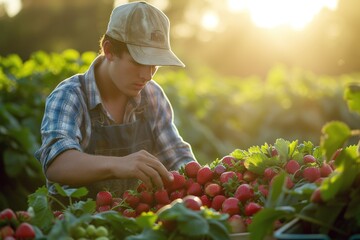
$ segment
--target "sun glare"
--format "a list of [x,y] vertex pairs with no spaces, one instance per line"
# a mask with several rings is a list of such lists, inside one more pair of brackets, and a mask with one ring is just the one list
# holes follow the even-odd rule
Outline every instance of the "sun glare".
[[209,11],[205,13],[202,18],[202,25],[203,25],[205,29],[211,30],[215,30],[218,26],[219,22],[219,18],[218,17],[214,12]]
[[321,11],[324,7],[334,10],[337,6],[338,0],[228,0],[228,6],[230,11],[248,11],[254,24],[260,27],[267,28],[272,28],[280,26],[289,26],[295,29],[301,29],[311,22],[314,16]]

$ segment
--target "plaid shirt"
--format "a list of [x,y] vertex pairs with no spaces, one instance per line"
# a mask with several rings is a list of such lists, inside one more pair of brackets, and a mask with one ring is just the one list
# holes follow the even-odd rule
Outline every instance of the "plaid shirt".
[[[107,120],[105,124],[110,125],[115,123],[102,105],[99,91],[96,84],[94,71],[95,65],[102,61],[102,57],[98,56],[84,75],[86,84],[87,99],[81,89],[79,75],[75,75],[61,82],[48,97],[46,103],[45,111],[41,126],[42,142],[40,149],[36,151],[35,156],[41,163],[45,172],[48,166],[58,155],[66,150],[73,149],[84,151],[88,145],[91,134],[91,122],[88,108],[93,109],[95,108],[103,114]],[[183,141],[173,121],[173,111],[169,101],[162,89],[155,81],[151,80],[142,91],[146,91],[148,98],[148,106],[151,114],[149,118],[150,125],[155,139],[156,152],[152,153],[155,156],[164,164],[167,169],[172,170],[178,169],[184,164],[195,159],[189,144]],[[124,123],[128,123],[136,120],[133,112],[140,103],[141,99],[141,93],[137,96],[130,99],[126,107],[124,118]]]

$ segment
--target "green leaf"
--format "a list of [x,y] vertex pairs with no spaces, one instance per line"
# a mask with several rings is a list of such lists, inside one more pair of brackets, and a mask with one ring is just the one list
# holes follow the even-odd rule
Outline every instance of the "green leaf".
[[276,176],[270,189],[268,198],[267,199],[265,205],[266,208],[273,208],[277,206],[282,202],[284,198],[284,194],[283,189],[286,183],[286,181],[285,183],[287,175],[285,172],[281,172]]
[[148,213],[143,213],[139,216],[136,219],[137,224],[142,228],[152,228],[156,222],[157,220],[157,215],[155,213],[151,212],[146,212]]
[[358,82],[352,82],[354,83],[350,83],[345,89],[344,94],[344,98],[347,102],[348,107],[351,111],[358,112],[356,113],[360,114],[360,83]]
[[147,240],[151,239],[162,240],[166,240],[169,238],[161,231],[148,228],[145,228],[140,234],[129,236],[124,239],[127,240]]
[[60,185],[57,183],[54,184],[56,190],[61,196],[68,197],[80,198],[86,196],[88,193],[88,189],[87,191],[86,187],[74,188],[64,188]]
[[230,239],[229,236],[229,231],[226,227],[225,222],[221,222],[217,220],[209,219],[208,221],[209,227],[209,231],[208,236],[212,238],[210,239],[217,240],[225,240]]
[[256,214],[254,215],[253,219],[252,224],[249,225],[250,239],[255,240],[261,240],[265,239],[266,236],[271,235],[274,229],[274,225],[275,221],[286,217],[287,218],[293,217],[295,212],[294,208],[290,207],[291,206],[287,206],[285,207],[269,208],[265,208],[260,211]]
[[331,160],[331,156],[334,154],[337,149],[342,148],[345,143],[351,136],[351,131],[349,127],[344,123],[339,121],[333,121],[324,125],[322,129],[322,133],[320,141],[320,145],[327,160]]

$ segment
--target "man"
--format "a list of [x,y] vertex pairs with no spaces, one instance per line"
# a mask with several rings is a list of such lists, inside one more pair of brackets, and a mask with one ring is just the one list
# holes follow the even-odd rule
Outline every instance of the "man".
[[173,181],[169,170],[176,170],[186,163],[195,160],[190,145],[183,141],[174,124],[172,108],[163,90],[152,78],[159,66],[185,66],[171,50],[169,38],[169,20],[160,10],[145,2],[133,2],[116,7],[111,14],[107,30],[101,41],[101,53],[84,74],[75,75],[61,82],[47,98],[41,130],[42,138],[42,147],[34,154],[42,165],[50,191],[54,193],[53,183],[59,183],[65,187],[86,186],[90,191],[89,197],[95,197],[97,192],[106,189],[118,195],[131,188],[140,180],[150,189],[162,188],[165,181]]

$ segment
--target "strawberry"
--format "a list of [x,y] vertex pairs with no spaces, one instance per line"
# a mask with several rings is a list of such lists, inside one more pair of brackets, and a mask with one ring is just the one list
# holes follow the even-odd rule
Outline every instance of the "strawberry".
[[112,203],[112,194],[108,191],[101,191],[97,193],[96,198],[96,205],[97,207],[107,205],[111,205]]
[[233,157],[229,155],[225,156],[221,159],[222,165],[223,163],[226,167],[230,167],[234,166],[236,159]]
[[304,169],[302,174],[304,179],[310,182],[314,182],[321,177],[320,173],[320,169],[317,167],[308,167]]
[[140,201],[140,202],[150,204],[148,205],[152,205],[154,198],[153,194],[150,192],[146,190],[145,190],[141,192],[140,193],[140,197],[139,195]]
[[201,166],[198,162],[194,161],[190,161],[192,162],[187,163],[184,168],[186,176],[190,178],[196,178],[198,172],[201,167]]
[[193,178],[188,178],[187,180],[186,178],[185,187],[187,190],[196,180]]
[[101,205],[103,206],[99,206],[97,209],[98,212],[103,212],[111,210],[111,206],[109,205]]
[[222,194],[222,188],[219,184],[215,183],[212,183],[208,185],[205,188],[205,192],[208,196],[213,197],[220,194],[221,192]]
[[233,171],[227,171],[221,174],[219,179],[221,183],[227,183],[229,180],[230,179],[236,178],[237,176],[235,172]]
[[304,164],[314,163],[316,162],[316,158],[312,155],[310,154],[308,154],[304,156],[303,159]]
[[136,208],[135,210],[137,215],[139,215],[144,212],[148,212],[150,211],[150,207],[149,204],[145,203],[139,203]]
[[269,190],[268,186],[263,184],[260,184],[258,187],[258,191],[266,198],[268,196]]
[[215,177],[219,177],[220,175],[226,171],[226,167],[224,165],[220,164],[218,165],[214,168],[214,173]]
[[273,146],[272,146],[270,150],[272,158],[273,157],[278,156],[278,152],[276,148]]
[[31,219],[31,217],[29,212],[20,210],[21,211],[16,211],[16,213],[15,213],[17,217],[17,219],[21,222],[26,222],[24,221],[29,222]]
[[0,212],[0,219],[3,220],[7,219],[10,220],[14,219],[16,220],[17,218],[15,213],[12,209],[8,208],[5,209]]
[[199,197],[191,195],[189,195],[183,198],[183,202],[186,207],[195,211],[199,211],[201,209],[202,203],[201,199]]
[[273,167],[267,167],[264,171],[264,179],[268,181],[270,181],[273,177],[277,175],[277,173],[274,169]]
[[254,197],[254,191],[252,187],[248,184],[247,183],[243,183],[237,188],[234,194],[235,199],[236,198],[243,203],[250,199]]
[[171,193],[169,197],[171,201],[172,201],[176,199],[181,199],[186,196],[186,190],[185,188],[181,188],[181,189],[176,190],[172,192]]
[[168,193],[165,189],[160,189],[156,191],[155,190],[154,196],[155,202],[159,204],[168,204],[170,203],[170,199]]
[[262,206],[257,203],[253,202],[249,202],[245,207],[245,210],[244,211],[246,216],[251,216],[253,215],[262,209]]
[[226,213],[230,215],[230,216],[241,213],[240,212],[239,201],[237,198],[233,197],[228,197],[230,198],[225,199],[222,205],[221,209],[223,213]]
[[226,199],[227,198],[223,195],[218,195],[213,198],[213,199],[210,207],[215,210],[218,211],[221,209],[223,203]]
[[229,216],[228,220],[227,220],[230,226],[230,232],[233,233],[242,233],[247,231],[246,226],[242,217],[239,214],[235,214],[230,217]]
[[137,215],[135,210],[133,209],[125,209],[122,214],[123,214],[123,216],[130,218],[135,218]]
[[18,239],[31,239],[35,238],[35,232],[33,226],[26,222],[22,222],[17,228],[15,232],[15,237]]
[[201,196],[200,199],[202,203],[202,205],[207,207],[210,208],[212,203],[211,199],[205,194]]
[[324,161],[320,168],[320,176],[323,177],[328,177],[333,171],[332,167],[327,163],[325,162]]
[[203,166],[205,167],[200,168],[197,174],[197,178],[196,178],[198,183],[200,184],[204,184],[208,182],[212,181],[212,180],[214,176],[214,172],[207,166]]
[[257,174],[255,174],[255,173],[248,170],[246,170],[243,174],[243,179],[248,182],[251,182],[257,179]]
[[237,180],[240,181],[245,180],[243,178],[243,174],[240,172],[236,172]]
[[285,171],[290,174],[294,174],[300,169],[300,165],[296,160],[292,159],[288,161],[285,166]]
[[200,196],[203,194],[203,190],[201,185],[197,182],[195,182],[191,184],[187,190],[187,195],[191,195]]
[[186,180],[184,175],[182,175],[177,171],[172,171],[170,172],[173,176],[173,181],[169,183],[165,184],[165,188],[166,188],[171,192],[173,191],[181,188],[184,187]]
[[123,198],[126,203],[132,208],[135,209],[138,204],[140,201],[140,199],[137,192],[130,190],[126,190],[123,194],[122,198]]
[[147,188],[145,184],[146,183],[141,182],[137,187],[137,192],[139,192],[139,193],[143,191],[147,190]]
[[0,239],[4,239],[5,237],[14,236],[14,232],[15,233],[13,228],[9,225],[6,225],[0,228]]
[[315,189],[310,198],[310,201],[314,203],[322,203],[324,202],[322,198],[320,188],[316,188],[318,189]]

